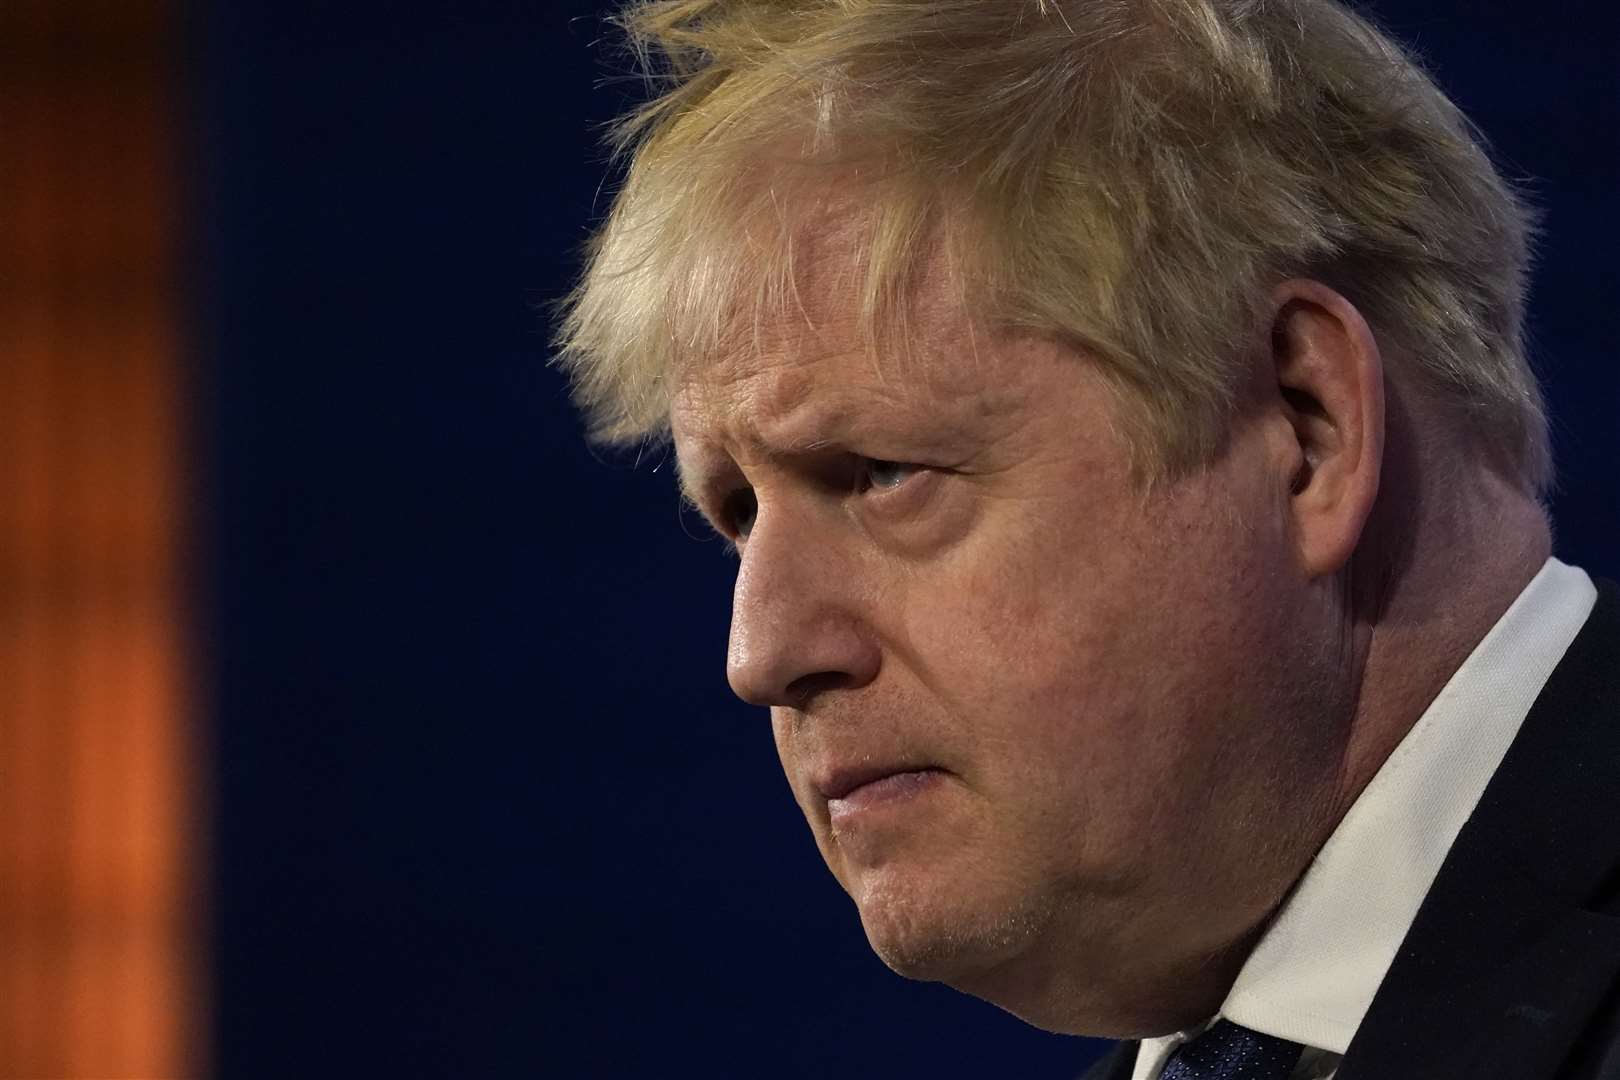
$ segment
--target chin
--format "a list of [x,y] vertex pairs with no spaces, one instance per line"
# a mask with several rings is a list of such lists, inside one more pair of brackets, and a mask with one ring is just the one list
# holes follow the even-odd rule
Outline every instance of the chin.
[[1013,966],[1039,936],[1041,922],[1013,905],[980,902],[946,886],[909,892],[869,887],[856,901],[871,949],[891,970],[908,979],[941,982],[960,987],[980,981],[987,973]]
[[959,888],[941,887],[909,891],[868,887],[856,900],[871,949],[892,971],[908,979],[941,983],[997,1006],[1038,1029],[1065,1035],[1113,1038],[1134,1038],[1178,1031],[1207,1017],[1208,1010],[1184,1008],[1179,993],[1120,982],[1117,949],[1094,941],[1061,945],[1055,904],[1001,897],[967,895]]
[[1033,1026],[1053,1033],[1093,1035],[1117,1026],[1112,1017],[1098,1016],[1083,1003],[1078,1013],[1069,995],[1053,992],[1051,971],[1036,959],[1038,935],[1017,920],[967,919],[953,924],[934,927],[927,933],[914,924],[901,929],[886,921],[874,926],[874,921],[863,917],[869,942],[880,959],[893,971],[908,979],[941,983],[1002,1009]]

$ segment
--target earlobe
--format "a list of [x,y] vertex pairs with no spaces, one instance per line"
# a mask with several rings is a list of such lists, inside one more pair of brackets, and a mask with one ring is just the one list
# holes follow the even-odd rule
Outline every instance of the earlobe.
[[1289,507],[1302,568],[1312,577],[1333,573],[1346,564],[1360,540],[1377,495],[1382,465],[1384,429],[1384,378],[1381,354],[1376,339],[1357,309],[1346,298],[1320,282],[1294,279],[1279,286],[1273,293],[1273,323],[1270,336],[1276,407],[1286,420],[1291,438],[1288,469]]

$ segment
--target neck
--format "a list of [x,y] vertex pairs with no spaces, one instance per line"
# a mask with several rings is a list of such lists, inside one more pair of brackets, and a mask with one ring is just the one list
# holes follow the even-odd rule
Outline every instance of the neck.
[[1400,520],[1371,521],[1373,536],[1338,582],[1344,601],[1346,656],[1361,659],[1356,676],[1356,702],[1343,761],[1334,823],[1340,818],[1470,654],[1545,563],[1551,552],[1551,530],[1544,511],[1533,498],[1484,469],[1462,483],[1412,499],[1391,499]]

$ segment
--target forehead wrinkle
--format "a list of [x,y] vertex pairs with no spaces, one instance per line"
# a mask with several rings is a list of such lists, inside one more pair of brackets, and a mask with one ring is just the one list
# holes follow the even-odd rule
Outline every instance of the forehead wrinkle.
[[916,442],[923,434],[945,442],[1014,408],[1025,397],[1019,373],[991,361],[971,324],[951,348],[929,341],[926,362],[882,364],[886,378],[877,378],[859,346],[798,352],[791,348],[751,357],[734,353],[686,380],[677,397],[684,436],[725,452],[731,460],[774,461],[893,435],[902,443]]
[[[859,400],[863,395],[838,388],[825,397],[813,401],[817,387],[808,379],[809,392],[785,394],[783,407],[745,416],[744,410],[719,407],[712,401],[690,404],[683,413],[728,414],[711,427],[692,428],[683,423],[676,456],[677,478],[686,499],[702,510],[705,495],[721,485],[720,478],[756,465],[782,466],[827,452],[854,451],[878,431],[891,432],[894,426],[887,420],[898,412],[913,418],[916,410],[907,408],[903,398],[876,386],[868,400]],[[682,456],[680,443],[687,443],[688,453]],[[947,419],[943,411],[936,414],[943,423]],[[951,423],[953,432],[961,425]]]
[[[776,363],[768,369],[730,379],[723,376],[689,380],[678,393],[672,417],[675,434],[677,479],[684,497],[701,509],[706,488],[714,486],[717,475],[741,469],[742,463],[775,462],[825,449],[835,441],[828,434],[828,426],[846,422],[847,409],[818,405],[808,422],[802,415],[816,389],[813,378],[772,379],[775,390],[761,390],[758,379],[768,378],[771,370],[780,372],[790,365]],[[773,419],[772,411],[787,414]]]
[[920,418],[958,434],[1005,411],[1018,399],[1021,380],[995,359],[1009,343],[974,310],[949,245],[936,245],[909,284],[906,299],[893,314],[903,317],[902,332],[881,349],[864,330],[850,274],[860,215],[845,212],[772,222],[789,267],[781,305],[735,304],[728,320],[732,329],[705,360],[694,356],[679,377],[675,403],[695,424],[687,434],[725,453],[734,468],[739,459],[766,461],[813,453],[849,439],[856,426],[861,436],[895,432],[895,419],[906,418],[913,439]]

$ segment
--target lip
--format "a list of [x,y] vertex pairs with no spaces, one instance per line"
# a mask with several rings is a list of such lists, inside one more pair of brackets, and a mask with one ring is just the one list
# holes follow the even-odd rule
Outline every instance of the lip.
[[[927,791],[934,790],[945,774],[942,770],[930,767],[883,771],[875,777],[850,788],[841,795],[829,797],[826,803],[830,823],[837,829],[872,814],[891,813],[910,804]],[[837,777],[841,781],[848,781],[852,777]],[[870,775],[869,770],[854,777]]]
[[828,801],[844,798],[860,788],[891,776],[906,773],[936,771],[933,766],[914,764],[893,764],[881,766],[868,765],[837,767],[827,771],[812,783],[819,794]]

